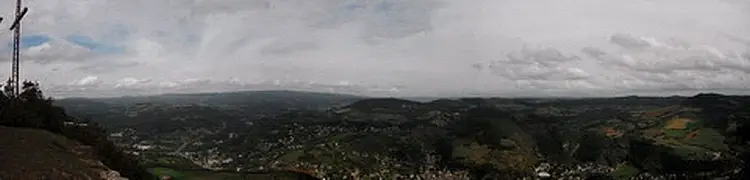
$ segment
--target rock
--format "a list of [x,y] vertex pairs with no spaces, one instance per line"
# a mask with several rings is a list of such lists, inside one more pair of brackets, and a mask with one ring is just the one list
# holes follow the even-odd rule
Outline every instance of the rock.
[[514,141],[507,139],[503,139],[501,140],[500,141],[500,147],[510,149],[512,149],[516,147],[516,145]]
[[112,170],[107,170],[109,171],[104,171],[100,172],[100,177],[105,180],[128,180],[128,178],[121,177],[119,173],[119,172]]

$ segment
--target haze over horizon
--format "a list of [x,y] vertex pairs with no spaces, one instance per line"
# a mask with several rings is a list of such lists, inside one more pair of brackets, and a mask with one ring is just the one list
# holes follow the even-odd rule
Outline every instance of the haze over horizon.
[[[23,23],[22,78],[40,81],[46,93],[54,97],[89,96],[115,96],[145,94],[274,89],[325,91],[377,96],[452,96],[475,95],[502,96],[584,96],[647,95],[692,95],[705,91],[734,94],[747,94],[750,90],[750,0],[645,0],[641,1],[589,0],[554,1],[536,0],[459,1],[441,0],[221,0],[124,1],[104,0],[23,0],[30,10]],[[0,30],[0,40],[9,45],[0,47],[1,74],[9,74],[11,32]],[[15,1],[1,1],[0,15],[7,19],[0,27],[9,27]]]

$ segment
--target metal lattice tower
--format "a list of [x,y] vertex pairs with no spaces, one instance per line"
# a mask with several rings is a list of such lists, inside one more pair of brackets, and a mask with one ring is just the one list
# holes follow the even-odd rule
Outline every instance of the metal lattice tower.
[[15,18],[13,23],[10,28],[11,31],[13,31],[13,40],[12,61],[12,65],[11,84],[13,87],[13,95],[17,96],[20,92],[20,82],[19,75],[20,67],[20,62],[19,58],[21,29],[21,21],[29,9],[27,7],[21,8],[21,0],[17,0],[15,12]]

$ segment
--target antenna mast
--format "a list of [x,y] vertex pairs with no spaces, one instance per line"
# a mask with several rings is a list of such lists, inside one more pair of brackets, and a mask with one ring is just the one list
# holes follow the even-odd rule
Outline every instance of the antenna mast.
[[13,87],[13,96],[17,96],[20,94],[19,79],[19,56],[21,29],[21,21],[26,14],[28,10],[27,6],[21,9],[21,4],[22,4],[21,0],[17,0],[15,12],[15,18],[12,25],[11,24],[10,30],[13,31],[13,40],[12,63],[12,67],[11,84]]

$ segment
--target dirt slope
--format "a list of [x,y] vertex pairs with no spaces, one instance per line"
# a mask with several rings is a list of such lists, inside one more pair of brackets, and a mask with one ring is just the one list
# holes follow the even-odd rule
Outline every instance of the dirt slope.
[[77,142],[56,134],[43,130],[0,126],[0,179],[5,180],[61,180],[72,179],[79,180],[94,179],[120,179],[119,175],[105,166],[98,160],[89,146],[85,146]]

